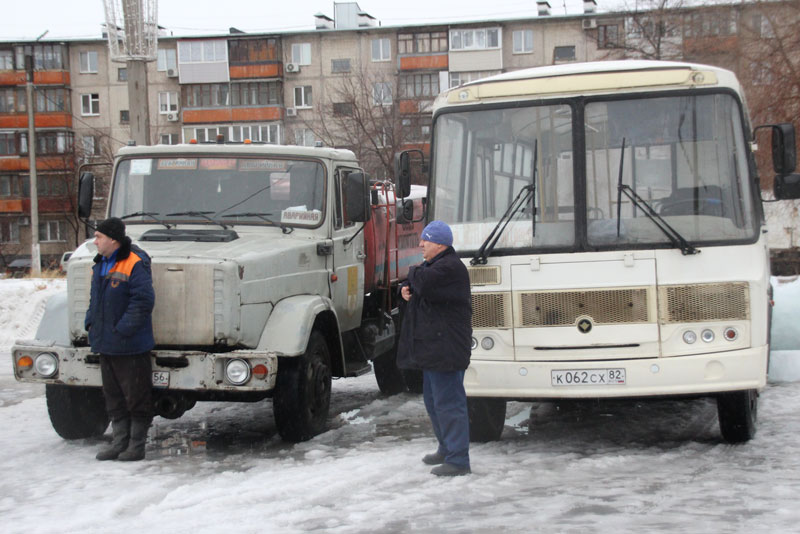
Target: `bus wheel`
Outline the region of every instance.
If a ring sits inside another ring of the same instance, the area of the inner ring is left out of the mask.
[[[758,400],[758,393],[755,389],[722,393],[717,396],[718,415],[720,428],[723,438],[730,443],[741,443],[749,440],[756,434],[756,427]]]
[[[105,410],[105,403],[102,390],[98,388],[67,386],[56,384],[47,384],[45,388],[47,408],[51,423],[57,434],[64,439],[68,440],[102,436],[108,426],[109,420]]]
[[[321,332],[313,331],[310,337],[306,351],[301,357],[283,358],[279,361],[278,372],[273,400],[273,411],[278,431],[283,440],[290,442],[298,442],[307,440],[324,431],[326,427],[330,404],[331,388],[331,375],[329,349]]]
[[[505,424],[506,402],[504,399],[487,398],[468,398],[469,429],[470,435],[470,441],[477,442],[482,442],[495,441],[500,439]]]

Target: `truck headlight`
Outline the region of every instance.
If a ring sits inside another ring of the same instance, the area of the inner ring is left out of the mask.
[[[230,359],[225,366],[225,375],[228,382],[234,385],[243,385],[250,379],[251,371],[249,364],[244,359]]]
[[[51,378],[58,372],[58,359],[53,353],[39,353],[34,360],[34,368],[35,372],[44,378]]]

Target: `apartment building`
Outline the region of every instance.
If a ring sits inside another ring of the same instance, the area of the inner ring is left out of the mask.
[[[598,13],[595,0],[585,0],[583,14],[555,16],[548,1],[539,0],[528,17],[491,21],[383,26],[354,2],[334,3],[334,16],[314,15],[314,30],[251,34],[232,29],[229,34],[188,37],[159,37],[157,60],[146,65],[151,143],[215,142],[220,135],[226,142],[256,142],[313,146],[318,143],[353,149],[374,178],[390,178],[394,151],[413,147],[428,153],[431,128],[430,107],[437,93],[489,75],[540,65],[636,57],[689,60],[716,64],[733,70],[755,85],[769,83],[769,73],[751,59],[752,39],[769,35],[775,16],[764,13],[762,4],[736,4],[642,12]],[[34,57],[35,114],[40,222],[38,230],[45,267],[85,236],[73,209],[76,170],[80,164],[108,162],[112,154],[130,139],[127,64],[112,62],[104,38],[86,40],[42,42],[0,42],[0,268],[16,259],[30,257],[30,211],[24,57],[27,52]],[[101,182],[95,193],[101,210],[106,195]]]

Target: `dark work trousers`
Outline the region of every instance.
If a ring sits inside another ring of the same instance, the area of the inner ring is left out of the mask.
[[[100,361],[103,389],[107,414],[112,421],[116,421],[127,418],[151,421],[153,417],[152,384],[152,371],[151,356],[149,352],[144,354],[132,355],[100,355]]]
[[[455,371],[441,372],[424,370],[423,375],[423,394],[425,406],[432,423],[435,435],[438,441],[438,453],[444,456],[446,463],[462,467],[470,467],[469,452],[469,421],[466,395],[463,383],[464,371]]]

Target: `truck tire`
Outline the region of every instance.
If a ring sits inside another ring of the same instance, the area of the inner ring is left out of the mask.
[[[306,351],[302,356],[280,359],[273,402],[273,410],[278,432],[283,440],[290,442],[298,442],[308,440],[325,430],[330,406],[331,382],[330,356],[326,341],[320,332],[312,331]]]
[[[717,396],[718,419],[722,436],[729,444],[742,443],[751,439],[756,433],[757,408],[758,404],[758,393],[755,389],[722,393]]]
[[[109,422],[105,409],[105,403],[101,388],[76,387],[53,384],[46,384],[46,402],[51,423],[57,434],[64,439],[70,440],[101,436],[105,431]]]
[[[401,393],[406,390],[406,386],[402,371],[396,366],[396,348],[376,358],[372,361],[373,369],[379,389],[384,395],[393,395]]]
[[[483,442],[496,441],[500,439],[505,424],[506,402],[504,399],[487,398],[468,398],[469,429],[471,442]]]

